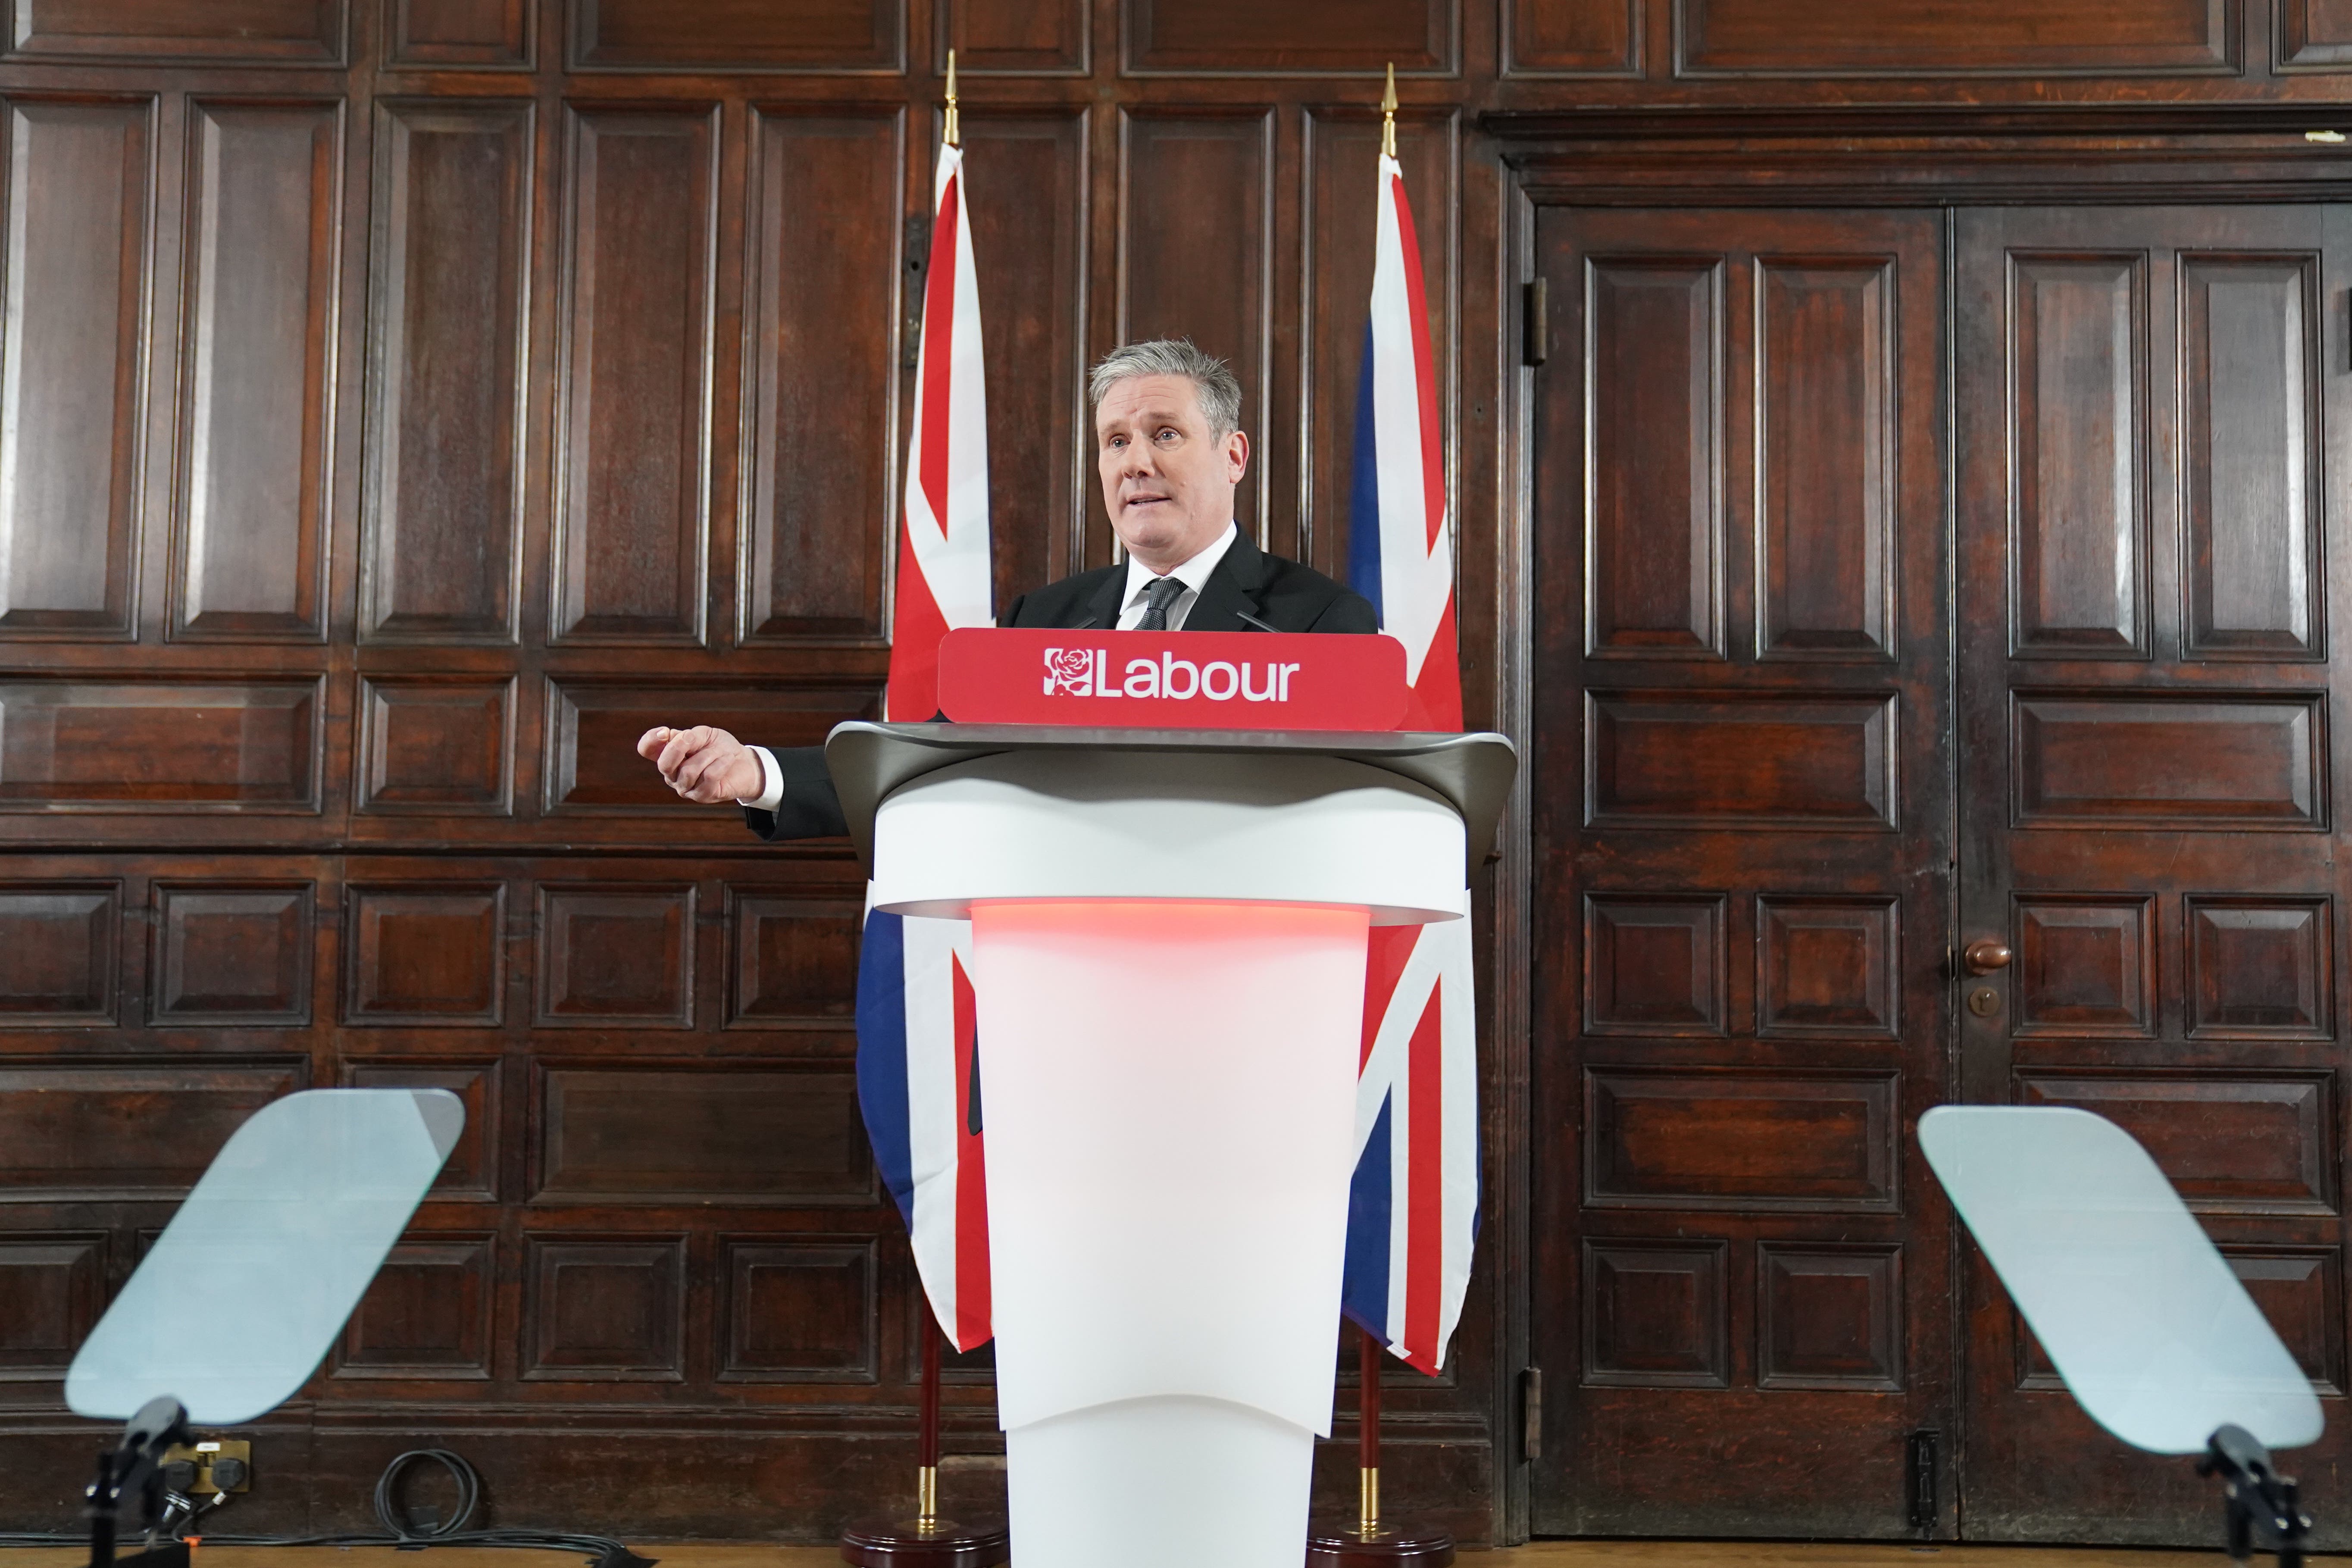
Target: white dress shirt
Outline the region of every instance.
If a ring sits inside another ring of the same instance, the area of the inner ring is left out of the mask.
[[[1166,574],[1186,585],[1168,607],[1167,630],[1181,631],[1205,583],[1238,536],[1237,525],[1230,521],[1227,527],[1212,543]],[[1147,613],[1146,589],[1160,577],[1130,553],[1127,565],[1126,593],[1117,624],[1118,630],[1133,630]]]
[[[1207,580],[1238,537],[1237,524],[1230,521],[1226,529],[1209,545],[1166,574],[1184,584],[1184,588],[1169,605],[1167,616],[1169,631],[1181,630]],[[1147,611],[1147,589],[1159,576],[1130,553],[1127,564],[1126,594],[1117,624],[1118,630],[1134,630]],[[763,746],[751,745],[761,769],[762,792],[755,798],[739,799],[739,805],[772,812],[781,804],[782,790],[781,772],[772,752]]]

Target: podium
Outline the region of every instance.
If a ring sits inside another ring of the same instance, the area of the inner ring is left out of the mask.
[[[846,723],[831,734],[826,757],[880,910],[972,921],[1000,1420],[1006,1433],[1012,1543],[1021,1568],[1296,1567],[1305,1558],[1313,1442],[1330,1424],[1369,927],[1464,918],[1469,872],[1486,854],[1517,764],[1500,735],[1114,729],[1052,725]]]

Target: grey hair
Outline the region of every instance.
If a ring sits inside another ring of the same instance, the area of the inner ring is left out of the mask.
[[[1192,382],[1200,406],[1214,437],[1221,439],[1239,430],[1243,390],[1237,377],[1226,363],[1201,350],[1186,338],[1154,340],[1124,345],[1111,352],[1094,366],[1089,380],[1090,407],[1097,407],[1113,385],[1122,381],[1140,376],[1181,376]]]

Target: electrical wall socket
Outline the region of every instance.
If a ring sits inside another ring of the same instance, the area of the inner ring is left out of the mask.
[[[221,1492],[240,1493],[250,1490],[252,1473],[249,1440],[205,1440],[187,1446],[176,1446],[166,1451],[162,1461],[166,1465],[183,1459],[197,1466],[197,1477],[194,1486],[186,1489],[186,1495],[208,1497]],[[230,1471],[235,1479],[226,1485],[215,1474],[215,1468],[226,1460],[233,1460],[243,1468]]]

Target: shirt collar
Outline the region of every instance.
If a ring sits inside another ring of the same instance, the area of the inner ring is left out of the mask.
[[[1237,524],[1230,521],[1226,529],[1210,544],[1165,575],[1174,577],[1196,596],[1238,537]],[[1129,554],[1126,593],[1121,605],[1132,605],[1158,575],[1133,555]]]

